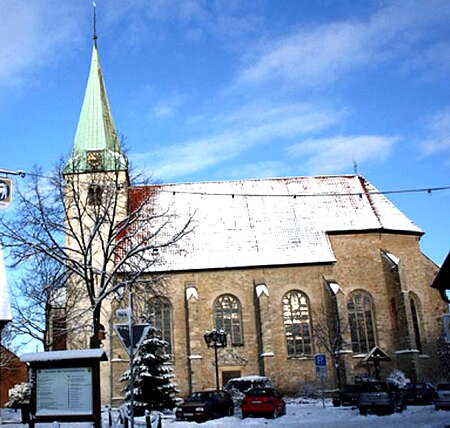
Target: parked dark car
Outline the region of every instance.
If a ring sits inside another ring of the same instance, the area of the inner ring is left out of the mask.
[[[232,398],[227,392],[220,390],[204,390],[206,391],[192,392],[184,403],[176,408],[175,414],[177,420],[190,420],[200,422],[225,416],[232,416],[234,413],[234,406]]]
[[[337,407],[342,406],[358,406],[358,400],[359,394],[361,390],[361,385],[356,385],[348,384],[350,385],[345,385],[339,390],[334,392],[332,398],[333,406]]]
[[[433,394],[435,389],[433,385],[429,383],[409,383],[406,387],[404,394],[405,403],[413,405],[428,405],[433,403]]]
[[[366,382],[361,384],[361,391],[358,400],[358,408],[361,415],[366,415],[369,411],[378,414],[390,414],[396,412],[402,412],[406,407],[404,399],[403,392],[397,387],[395,385],[384,382]]]
[[[242,417],[244,418],[250,415],[259,415],[274,418],[286,414],[286,405],[282,397],[276,389],[272,388],[260,388],[256,389],[253,389],[247,392],[241,404]]]
[[[450,411],[450,383],[439,383],[436,387],[435,391],[433,395],[433,399],[434,405],[436,410],[443,409],[449,409]]]

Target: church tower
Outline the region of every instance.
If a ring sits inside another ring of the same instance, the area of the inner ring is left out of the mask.
[[[94,42],[88,80],[71,154],[63,171],[65,182],[66,236],[66,246],[73,255],[69,258],[73,261],[68,268],[71,277],[67,289],[66,306],[68,331],[67,344],[70,349],[101,347],[101,336],[109,318],[108,309],[115,285],[114,261],[117,254],[121,222],[127,217],[129,180],[128,171],[128,161],[122,150],[112,116],[98,53],[97,38],[94,31]]]

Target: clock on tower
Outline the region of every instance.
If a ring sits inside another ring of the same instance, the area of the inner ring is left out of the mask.
[[[87,154],[87,162],[89,166],[93,169],[99,169],[102,164],[102,155],[101,151],[96,150],[98,151],[89,151]]]

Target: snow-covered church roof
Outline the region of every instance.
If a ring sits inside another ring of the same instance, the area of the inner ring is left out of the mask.
[[[361,176],[346,176],[299,177],[161,185],[130,188],[131,207],[145,192],[154,193],[153,206],[171,215],[171,226],[166,230],[167,235],[181,227],[191,216],[194,230],[174,245],[159,250],[156,269],[160,271],[171,271],[320,263],[333,262],[335,258],[327,233],[372,231],[379,230],[417,234],[424,233],[374,187]]]

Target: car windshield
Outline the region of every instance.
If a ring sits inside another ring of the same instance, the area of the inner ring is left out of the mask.
[[[364,383],[362,386],[362,391],[367,392],[383,392],[388,391],[388,388],[386,383],[380,382],[382,383],[374,382],[367,382],[369,383]]]
[[[424,390],[429,388],[428,384],[422,383],[417,384],[411,383],[406,387],[410,390]]]
[[[266,388],[262,389],[255,389],[251,390],[246,393],[247,396],[276,396],[276,392],[272,389]]]
[[[360,390],[360,386],[356,385],[347,385],[342,388],[342,392],[359,392]]]
[[[244,381],[230,381],[228,386],[227,389],[236,389],[242,392],[243,392],[251,388],[252,386],[252,382],[248,380]]]
[[[186,401],[190,402],[191,401],[206,401],[213,400],[214,398],[218,399],[220,395],[216,392],[212,391],[202,391],[200,392],[195,392],[190,395],[187,399]]]
[[[436,389],[439,391],[444,390],[450,390],[450,383],[445,383],[443,384],[438,384]]]

